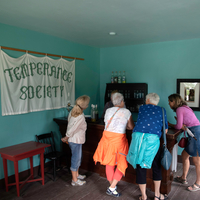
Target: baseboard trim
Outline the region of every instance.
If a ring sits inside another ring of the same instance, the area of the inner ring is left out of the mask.
[[[28,169],[19,173],[19,181],[23,181],[24,180],[29,176],[30,176],[30,169]],[[15,182],[15,174],[14,174],[8,177],[8,183],[12,183]],[[5,178],[4,178],[0,180],[0,186],[1,188],[5,188]],[[33,168],[34,173],[35,177],[37,173],[38,175],[38,170],[39,166],[37,166]]]
[[[30,169],[28,169],[19,173],[19,180],[22,181],[26,179],[30,174]],[[8,182],[10,183],[15,182],[15,174],[12,175],[8,177]],[[1,188],[5,188],[5,180],[4,178],[0,180],[0,186]],[[33,168],[34,172],[35,177],[38,173],[38,170],[39,166],[37,166]],[[182,160],[181,155],[178,155],[177,163],[178,161],[178,163],[182,163]],[[192,157],[190,157],[190,164],[193,165],[194,165],[193,160],[192,162]],[[51,162],[49,162],[46,167],[48,167]]]
[[[28,169],[19,173],[19,181],[23,181],[27,179],[26,178],[30,176],[30,169]],[[14,174],[8,177],[8,183],[14,183],[15,181],[15,174]],[[35,177],[37,177],[38,176],[38,172],[39,166],[35,166],[37,167],[33,167],[34,178]],[[1,188],[5,188],[5,178],[1,179],[0,180],[0,186]],[[45,171],[47,168],[47,170],[50,168],[48,167],[52,165],[52,161],[47,162],[49,163],[45,163]]]

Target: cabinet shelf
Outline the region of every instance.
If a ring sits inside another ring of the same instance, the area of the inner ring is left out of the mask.
[[[106,88],[105,96],[104,100],[106,105],[106,102],[110,101],[110,96],[112,91],[117,90],[118,92],[123,94],[126,107],[128,109],[133,113],[134,112],[138,113],[139,107],[143,104],[145,104],[145,98],[148,92],[148,85],[145,83],[119,83],[121,84],[113,83],[107,83]]]

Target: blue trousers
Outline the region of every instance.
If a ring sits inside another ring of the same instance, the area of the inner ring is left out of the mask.
[[[82,156],[82,144],[78,144],[70,142],[69,141],[69,146],[71,150],[72,155],[71,158],[71,165],[70,170],[73,171],[77,171],[81,164]]]

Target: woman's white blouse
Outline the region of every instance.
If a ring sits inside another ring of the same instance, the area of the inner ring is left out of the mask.
[[[126,129],[129,118],[130,120],[131,113],[128,109],[124,108],[120,108],[114,116],[111,122],[111,123],[108,128],[107,131],[118,133],[126,133]],[[117,107],[113,107],[108,109],[107,108],[104,119],[105,125],[105,129],[106,127],[108,122],[113,115],[116,111],[119,108]]]
[[[68,118],[68,124],[66,134],[67,137],[69,137],[68,142],[70,142],[80,144],[84,144],[85,142],[85,132],[87,128],[87,125],[85,119],[84,113],[76,117],[72,117],[70,111]]]

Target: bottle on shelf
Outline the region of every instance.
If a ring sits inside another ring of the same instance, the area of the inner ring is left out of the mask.
[[[112,70],[111,79],[111,83],[114,83],[114,72]]]
[[[137,98],[137,92],[138,91],[134,90],[134,98]]]
[[[91,107],[91,121],[94,122],[96,121],[95,114],[95,105],[92,104]]]
[[[123,71],[122,79],[122,83],[126,83],[126,80],[125,71]]]
[[[138,94],[138,98],[141,98],[141,90],[139,90]]]
[[[119,71],[118,78],[118,83],[122,83],[121,71]]]
[[[142,89],[141,94],[141,98],[144,98],[144,91]]]
[[[95,119],[97,122],[98,118],[98,109],[96,104],[95,111]]]
[[[116,70],[114,78],[114,83],[118,83],[118,74]]]
[[[139,91],[137,89],[136,93],[136,97],[138,100],[139,96]]]

